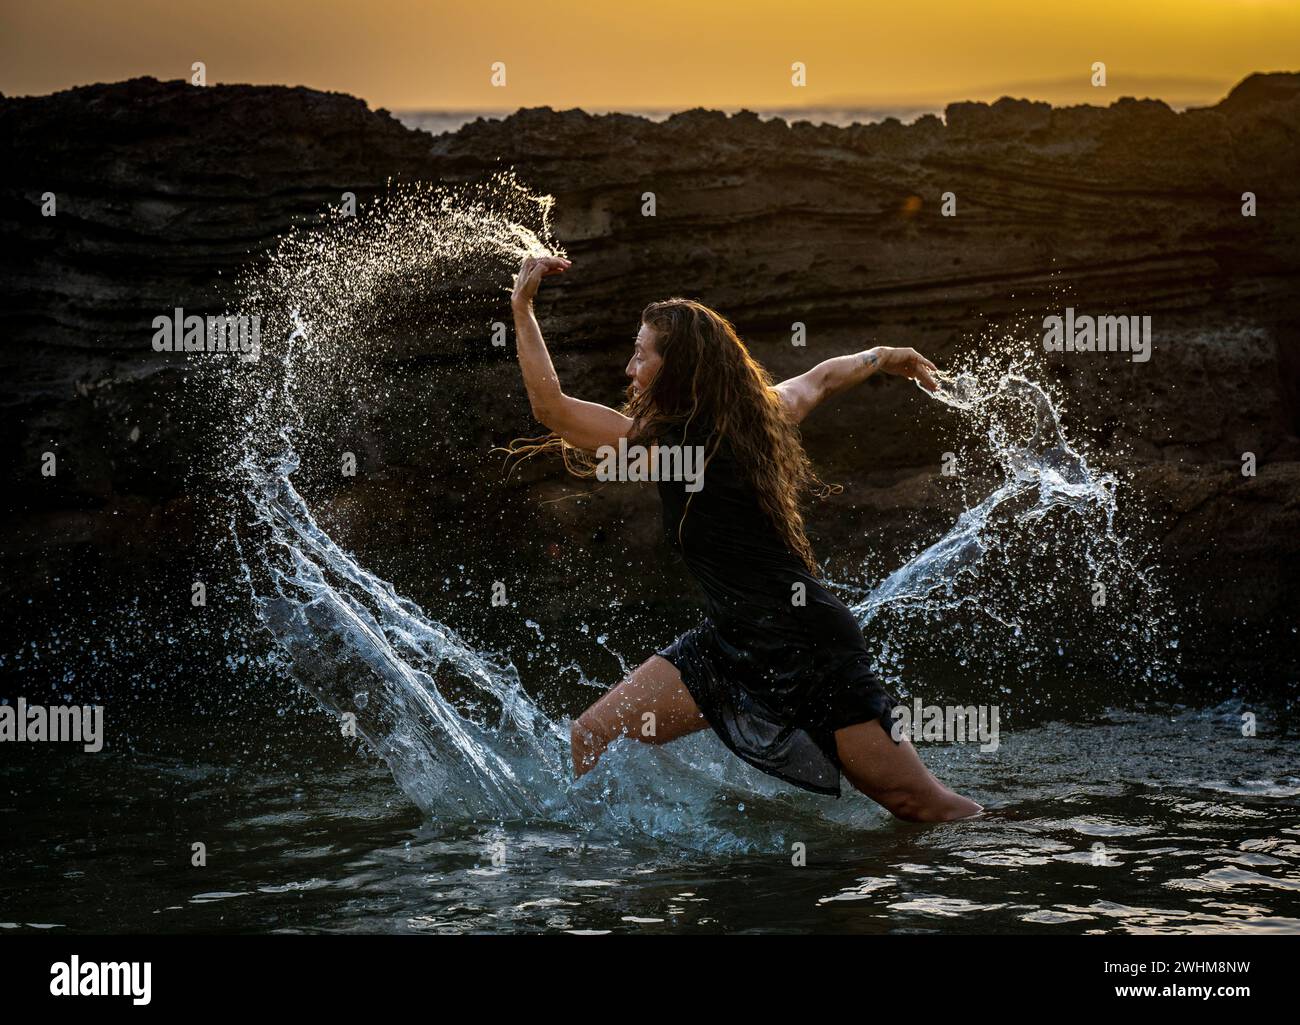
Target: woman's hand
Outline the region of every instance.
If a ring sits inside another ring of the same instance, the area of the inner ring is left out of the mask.
[[[914,380],[929,392],[937,391],[938,384],[933,375],[939,372],[935,364],[912,348],[879,346],[875,350],[879,356],[879,371],[909,378]]]
[[[517,308],[529,306],[537,292],[543,277],[562,273],[572,265],[567,258],[551,256],[535,257],[524,257],[514,283],[512,298],[512,306]]]

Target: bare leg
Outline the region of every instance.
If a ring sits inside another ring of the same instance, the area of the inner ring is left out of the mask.
[[[900,819],[921,822],[942,821],[972,816],[983,810],[981,805],[944,787],[925,767],[911,743],[905,739],[897,745],[878,721],[870,721],[837,730],[835,734],[838,754],[846,776],[854,787],[883,806]]]
[[[608,745],[623,734],[644,742],[661,744],[706,727],[708,723],[685,687],[675,666],[659,655],[650,657],[623,682],[609,691],[576,719],[571,726],[571,742],[576,777],[580,777],[592,767]]]

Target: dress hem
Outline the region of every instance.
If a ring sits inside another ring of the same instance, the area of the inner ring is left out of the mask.
[[[676,640],[655,652],[656,656],[662,658],[676,669],[683,684],[713,732],[730,752],[757,770],[798,788],[823,796],[843,798],[842,781],[844,770],[837,756],[822,750],[836,772],[836,783],[834,788],[818,786],[783,774],[773,768],[760,765],[753,761],[731,744],[724,730],[720,729],[709,713],[708,701],[703,703],[688,678],[688,672],[667,653],[673,649]],[[835,728],[845,728],[865,722],[878,722],[887,735],[897,743],[884,719],[890,713],[887,708],[876,716]],[[808,732],[812,736],[812,730],[804,726],[795,726]]]

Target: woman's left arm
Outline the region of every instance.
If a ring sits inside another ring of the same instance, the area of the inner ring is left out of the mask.
[[[805,373],[774,386],[795,421],[800,422],[825,399],[860,384],[878,371],[915,379],[930,392],[936,390],[937,384],[932,375],[939,370],[932,362],[912,348],[878,346],[871,349],[826,360]]]

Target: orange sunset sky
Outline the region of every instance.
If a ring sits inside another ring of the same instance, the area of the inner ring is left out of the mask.
[[[1251,71],[1296,70],[1300,62],[1300,0],[908,0],[899,4],[857,0],[590,2],[344,0],[110,0],[5,0],[0,6],[0,89],[7,95],[41,94],[77,85],[143,75],[188,80],[193,60],[206,63],[208,83],[281,83],[348,92],[387,109],[503,110],[544,104],[559,108],[662,110],[697,106],[766,109],[814,106],[934,105],[1010,94],[1067,103],[1106,104],[1124,95],[1159,97],[1177,106],[1212,103]],[[1090,65],[1106,62],[1108,88],[1089,86]],[[795,88],[790,82],[792,61],[807,65],[807,87]],[[491,64],[506,62],[507,87],[491,86]]]

